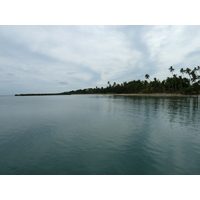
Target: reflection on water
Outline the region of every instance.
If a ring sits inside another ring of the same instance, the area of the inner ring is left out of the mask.
[[[200,148],[199,123],[200,119],[198,98],[188,97],[159,97],[92,95],[71,95],[69,96],[23,97],[0,97],[0,104],[0,174],[200,174]]]

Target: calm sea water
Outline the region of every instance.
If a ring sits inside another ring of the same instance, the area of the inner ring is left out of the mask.
[[[0,96],[0,174],[6,174],[21,175],[25,174],[34,175],[97,175],[124,175],[189,174],[200,174],[200,104],[196,98],[190,97],[146,97],[136,96],[132,97],[124,96],[90,95],[71,95],[67,96],[46,96],[26,97]]]

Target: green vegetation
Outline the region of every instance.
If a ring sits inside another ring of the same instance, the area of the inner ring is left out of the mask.
[[[65,91],[64,93],[41,93],[35,94],[37,93],[27,94],[15,94],[15,96],[39,96],[52,95],[66,95]],[[67,95],[69,95],[68,93]]]
[[[175,69],[171,66],[170,65],[169,69],[172,74],[172,77],[167,77],[166,80],[161,81],[155,77],[152,81],[149,74],[144,75],[147,80],[135,80],[128,82],[124,82],[118,85],[115,81],[112,85],[109,80],[108,82],[108,86],[104,88],[102,87],[100,88],[96,86],[95,88],[81,89],[74,91],[65,92],[61,93],[39,94],[19,94],[15,96],[24,96],[55,95],[60,95],[83,94],[118,94],[141,93],[147,94],[156,93],[162,93],[177,94],[196,95],[200,94],[200,66],[195,67],[193,70],[189,69],[190,68],[185,69],[181,68],[180,71],[180,75],[174,74]]]
[[[145,78],[148,80],[135,80],[128,82],[124,82],[118,85],[115,81],[112,85],[109,80],[108,82],[108,86],[104,88],[103,87],[99,88],[98,87],[94,88],[83,89],[75,90],[77,91],[64,92],[64,94],[118,94],[139,93],[161,93],[182,94],[190,95],[195,94],[199,94],[200,92],[200,66],[196,67],[192,70],[188,68],[184,70],[183,67],[180,71],[181,75],[174,74],[175,69],[174,69],[171,65],[169,69],[172,74],[172,77],[167,77],[167,79],[162,81],[158,80],[160,79],[154,78],[151,82],[150,75],[146,73]],[[184,75],[186,75],[189,77],[184,77]]]

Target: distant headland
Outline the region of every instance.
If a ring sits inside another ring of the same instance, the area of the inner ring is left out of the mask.
[[[43,96],[56,95],[69,95],[71,94],[66,94],[66,92],[62,92],[64,93],[38,93],[24,94],[15,94],[15,96]]]

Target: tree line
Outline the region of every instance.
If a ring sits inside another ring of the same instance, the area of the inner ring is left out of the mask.
[[[128,82],[124,82],[118,85],[115,81],[112,85],[109,80],[106,87],[99,87],[83,89],[76,90],[74,91],[64,92],[61,94],[111,94],[115,93],[116,94],[139,93],[160,93],[183,94],[190,95],[195,94],[199,94],[200,92],[200,66],[194,67],[193,69],[187,68],[185,69],[181,68],[180,70],[180,74],[178,75],[174,73],[175,69],[171,66],[170,65],[169,70],[172,74],[172,76],[170,77],[165,78],[167,79],[161,81],[155,77],[151,79],[149,74],[145,75],[146,80],[135,80]]]

